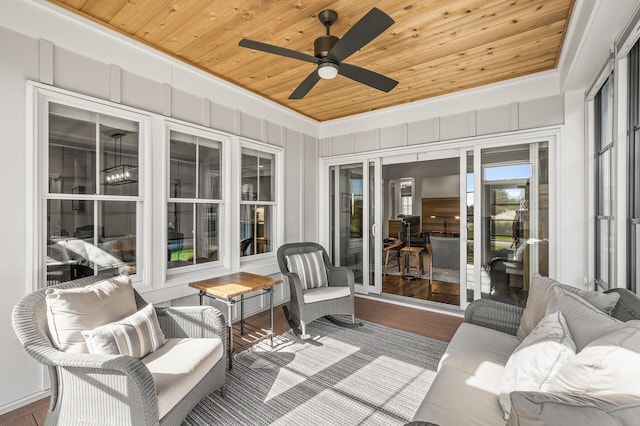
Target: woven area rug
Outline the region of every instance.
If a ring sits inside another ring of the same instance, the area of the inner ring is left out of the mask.
[[[214,392],[198,404],[186,419],[184,425],[341,425],[401,425],[410,421],[433,380],[438,363],[448,344],[444,342],[363,321],[364,326],[355,329],[341,328],[321,318],[306,328],[313,339],[304,342],[290,332],[274,339],[274,348],[270,348],[268,342],[263,342],[253,348],[235,355],[232,370],[227,373],[227,396],[223,399],[218,392]]]

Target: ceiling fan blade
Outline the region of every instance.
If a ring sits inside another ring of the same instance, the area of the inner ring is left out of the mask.
[[[289,99],[302,99],[316,84],[320,80],[320,76],[318,74],[317,70],[315,70],[310,74],[308,75],[292,93],[289,97]]]
[[[352,65],[341,63],[339,66],[339,74],[366,85],[385,92],[388,92],[394,88],[398,83],[397,81],[372,71]]]
[[[239,46],[278,55],[300,60],[317,64],[319,59],[310,55],[289,49],[268,44],[260,42],[247,39],[243,39],[239,42]]]
[[[349,29],[339,41],[335,45],[328,54],[328,57],[334,61],[339,63],[357,51],[377,37],[393,24],[394,20],[384,12],[375,7],[365,15]]]

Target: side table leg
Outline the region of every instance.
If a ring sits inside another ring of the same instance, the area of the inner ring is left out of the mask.
[[[274,290],[272,286],[269,290],[269,297],[270,319],[270,332],[271,330],[270,339],[270,346],[273,347],[274,325],[273,304],[273,296]]]
[[[232,371],[232,356],[234,351],[233,348],[233,329],[232,312],[232,308],[233,304],[229,301],[227,302],[228,310],[228,332],[229,336],[228,359],[228,369]]]
[[[244,335],[244,295],[241,295],[240,298],[240,334],[243,335]]]

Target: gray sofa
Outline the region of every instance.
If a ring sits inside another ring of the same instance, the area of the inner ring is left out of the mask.
[[[612,395],[606,398],[600,398],[563,393],[516,391],[510,394],[511,414],[506,422],[499,400],[506,363],[521,341],[516,335],[525,309],[491,300],[482,299],[472,302],[466,311],[464,323],[459,327],[440,362],[437,374],[428,392],[417,411],[411,424],[464,425],[545,425],[613,425],[640,424],[640,397],[626,395]],[[610,315],[623,322],[640,318],[640,299],[626,289],[610,290],[620,295]],[[640,366],[629,367],[638,370]]]

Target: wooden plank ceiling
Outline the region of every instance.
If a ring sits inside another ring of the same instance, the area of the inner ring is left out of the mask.
[[[574,0],[357,0],[109,0],[48,0],[212,74],[238,85],[318,121],[325,121],[425,99],[555,68],[559,58]],[[312,42],[326,30],[316,17],[323,9],[334,9],[338,14],[338,19],[331,28],[331,33],[340,37],[374,6],[391,16],[396,23],[345,61],[395,79],[400,83],[388,94],[340,76],[332,80],[322,80],[301,100],[289,100],[288,96],[314,68],[314,64],[239,47],[237,42],[246,38],[314,55]]]

